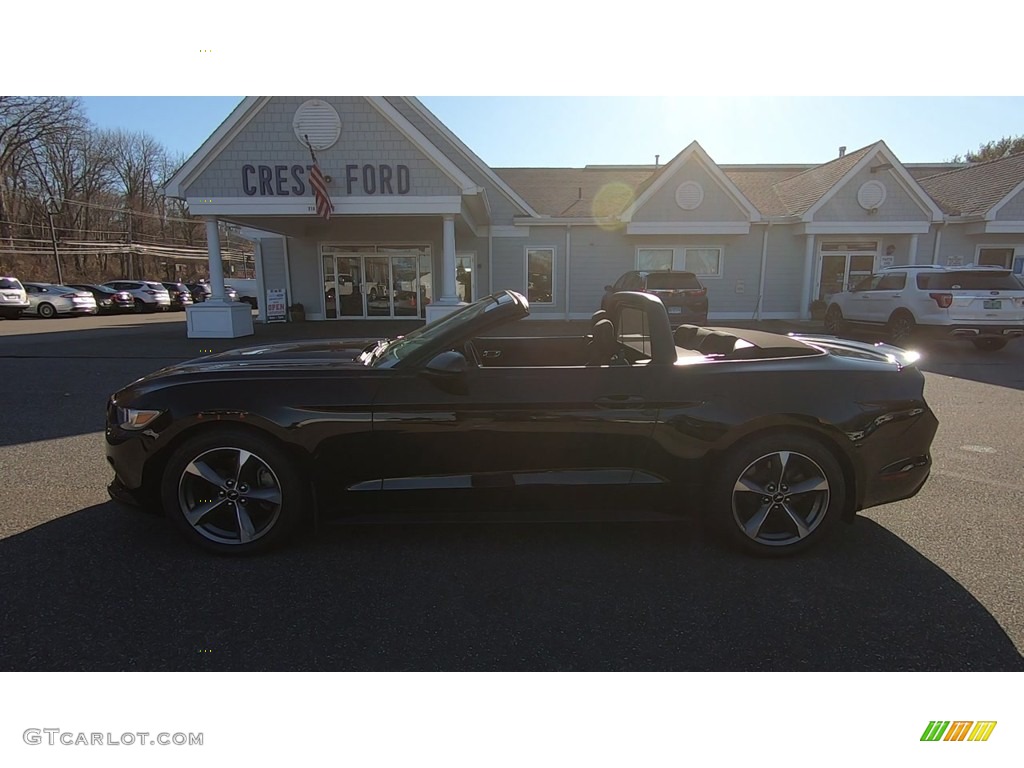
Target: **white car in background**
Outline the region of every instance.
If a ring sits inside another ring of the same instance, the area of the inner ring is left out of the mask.
[[[30,306],[25,288],[17,278],[6,276],[0,276],[0,317],[7,319],[17,319]]]
[[[848,291],[833,295],[825,315],[825,327],[830,334],[841,335],[854,328],[882,330],[896,346],[902,346],[915,336],[939,338],[968,339],[980,350],[991,351],[1002,349],[1010,339],[1024,336],[1024,284],[1008,269],[989,266],[946,267],[934,265],[891,266],[863,279]]]
[[[62,285],[30,282],[24,283],[30,307],[24,313],[47,319],[53,318],[61,314],[80,315],[86,314],[95,315],[98,311],[94,296],[90,293]]]
[[[127,291],[135,299],[136,307],[143,311],[149,312],[166,311],[170,309],[171,301],[169,291],[162,283],[153,281],[129,280],[114,280],[103,283],[104,286],[119,291]]]

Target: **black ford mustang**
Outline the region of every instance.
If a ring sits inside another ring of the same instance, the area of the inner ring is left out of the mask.
[[[569,492],[577,504],[592,490],[602,498],[657,499],[667,513],[701,512],[731,540],[753,554],[788,554],[812,546],[861,509],[913,496],[930,472],[929,448],[938,424],[923,397],[924,380],[911,351],[845,340],[683,326],[673,333],[662,301],[646,293],[618,292],[587,335],[548,337],[488,333],[530,314],[525,298],[507,290],[475,302],[400,339],[278,344],[234,350],[159,370],[116,393],[108,403],[106,439],[112,498],[162,509],[191,541],[219,553],[249,553],[284,541],[303,518],[351,520],[405,514],[420,515],[433,502],[433,514],[520,515],[539,509],[533,502]]]

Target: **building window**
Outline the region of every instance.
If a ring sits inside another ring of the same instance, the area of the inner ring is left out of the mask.
[[[532,304],[553,304],[554,286],[554,248],[528,248],[526,253],[527,267],[527,299]]]
[[[683,263],[683,269],[704,277],[720,277],[722,273],[722,248],[686,248]]]
[[[640,271],[650,271],[671,270],[673,261],[673,249],[638,249],[637,268]]]
[[[642,248],[637,250],[637,270],[645,272],[668,270],[690,271],[702,277],[720,277],[722,273],[722,247],[684,247],[682,248],[666,248],[646,249]]]
[[[983,247],[979,249],[977,261],[977,266],[983,266],[987,265],[1000,267],[1008,269],[1011,267],[1014,252],[1014,248],[987,248]]]

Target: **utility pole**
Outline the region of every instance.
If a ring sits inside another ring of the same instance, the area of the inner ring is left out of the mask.
[[[47,214],[49,225],[52,245],[56,268],[57,280],[58,284],[63,284],[62,272],[58,248],[53,219],[52,202],[47,207]]]
[[[128,250],[128,263],[129,279],[134,279],[134,257],[133,234],[133,220],[131,208],[129,206],[127,222]]]

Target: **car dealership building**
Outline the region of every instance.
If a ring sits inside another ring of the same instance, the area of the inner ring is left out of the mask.
[[[508,287],[529,297],[534,319],[584,319],[598,308],[605,286],[630,269],[686,269],[697,273],[708,291],[711,320],[809,318],[815,304],[882,266],[904,264],[993,264],[1021,271],[1024,260],[1024,154],[978,164],[903,164],[881,140],[818,165],[719,165],[694,141],[664,165],[567,168],[490,168],[414,97],[247,97],[167,184],[166,195],[187,200],[191,214],[206,217],[213,289],[223,285],[217,221],[232,223],[255,242],[258,294],[284,289],[287,305],[301,303],[308,319],[435,318],[478,296]],[[211,301],[188,309],[190,337],[231,337],[253,333],[248,304]],[[325,178],[334,211],[329,218],[318,216],[311,182],[312,152]]]

